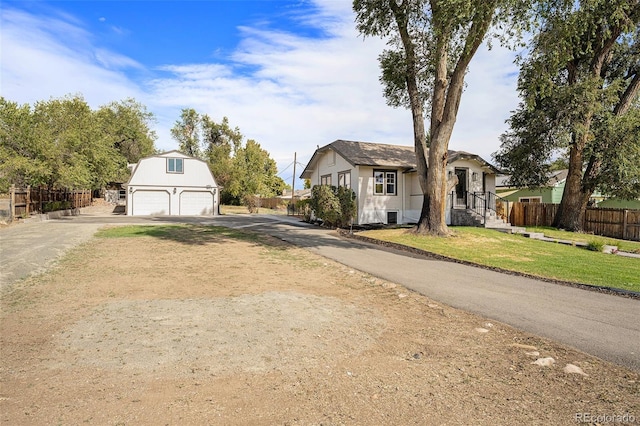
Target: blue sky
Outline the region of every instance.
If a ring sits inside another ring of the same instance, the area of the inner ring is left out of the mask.
[[[168,133],[183,108],[193,108],[219,122],[226,115],[233,127],[238,126],[246,138],[255,139],[277,161],[283,179],[291,183],[293,155],[296,151],[299,164],[306,164],[316,148],[338,139],[346,139],[405,145],[412,145],[412,125],[410,111],[388,107],[382,96],[377,59],[385,45],[382,40],[360,37],[356,31],[350,1],[341,0],[111,1],[3,1],[0,10],[0,95],[12,101],[28,104],[72,94],[81,94],[93,108],[132,96],[156,115],[157,147],[162,150],[177,149],[177,144]],[[471,65],[450,149],[471,151],[488,160],[499,147],[499,135],[506,130],[505,120],[517,105],[516,81],[517,69],[513,63],[514,53],[495,46],[492,51],[481,50]]]

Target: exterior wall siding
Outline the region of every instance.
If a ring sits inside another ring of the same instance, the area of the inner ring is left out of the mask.
[[[356,193],[357,201],[357,211],[355,223],[360,225],[378,223],[388,224],[388,212],[397,212],[397,224],[403,224],[416,223],[419,219],[423,201],[423,196],[418,177],[417,172],[404,173],[403,169],[365,166],[353,166],[345,159],[332,150],[328,150],[320,154],[310,178],[312,186],[321,184],[321,177],[331,175],[331,185],[337,186],[339,172],[351,171],[351,188]],[[457,168],[468,168],[467,179],[467,187],[470,192],[483,192],[483,177],[486,191],[495,193],[495,174],[489,173],[474,161],[459,160],[447,166],[447,172],[452,172]],[[374,170],[392,170],[397,172],[396,187],[396,195],[374,195]],[[450,200],[447,196],[446,222],[451,225]],[[473,172],[478,173],[473,181]]]
[[[135,168],[127,186],[127,215],[134,215],[135,193],[139,191],[155,191],[168,194],[169,204],[167,210],[160,211],[156,214],[180,215],[181,200],[186,201],[186,197],[202,191],[212,193],[212,205],[203,205],[200,213],[206,215],[217,215],[219,195],[216,183],[206,163],[202,161],[177,152],[171,152],[160,155],[141,159]],[[167,173],[167,158],[183,158],[183,173]],[[142,200],[143,196],[138,198]]]

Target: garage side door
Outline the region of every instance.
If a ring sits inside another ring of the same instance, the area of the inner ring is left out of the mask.
[[[185,191],[180,194],[180,215],[209,215],[213,214],[213,195],[207,191]]]
[[[165,191],[139,190],[132,193],[133,204],[132,209],[133,215],[170,215],[170,206],[169,193]]]

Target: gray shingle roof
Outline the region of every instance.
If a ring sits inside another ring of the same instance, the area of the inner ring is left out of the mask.
[[[403,146],[353,141],[337,140],[323,148],[332,148],[345,159],[354,165],[389,167],[401,167],[410,168],[415,166],[416,160],[413,146]]]
[[[410,171],[416,167],[416,158],[413,146],[405,146],[345,140],[336,140],[328,145],[318,148],[312,157],[301,175],[302,178],[309,178],[319,155],[331,149],[338,153],[343,158],[354,166],[366,166],[400,168],[404,168]],[[448,150],[448,162],[450,163],[457,160],[472,159],[491,169],[495,172],[499,172],[496,168],[477,155],[461,151],[456,151]]]

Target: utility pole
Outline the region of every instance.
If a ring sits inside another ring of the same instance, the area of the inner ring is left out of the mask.
[[[293,216],[295,213],[295,201],[294,203],[295,189],[296,169],[296,160],[297,154],[298,153],[294,152],[293,174],[292,183],[292,194],[291,198],[292,214]]]

